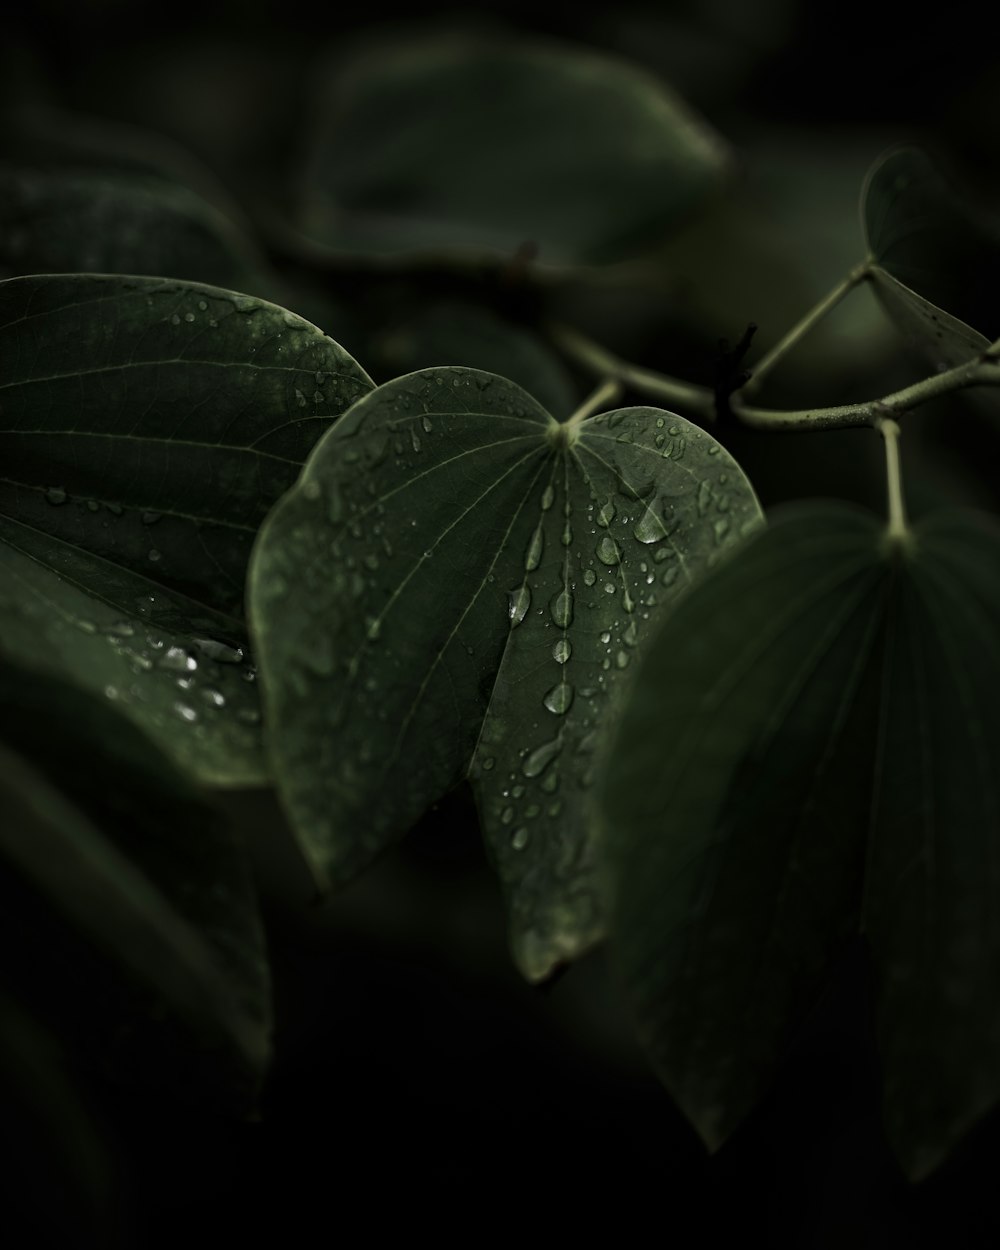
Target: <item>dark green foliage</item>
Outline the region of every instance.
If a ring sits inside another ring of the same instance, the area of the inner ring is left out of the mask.
[[[863,280],[934,371],[916,380],[855,321],[837,349],[833,330],[799,374],[830,385],[829,397],[766,384],[782,411],[753,408],[753,318],[799,300],[831,209],[783,251],[798,199],[773,218],[753,172],[759,151],[707,79],[696,101],[739,145],[747,178],[730,199],[731,148],[659,75],[604,48],[643,44],[664,23],[692,85],[701,63],[670,17],[610,20],[600,49],[491,27],[393,32],[300,55],[275,44],[240,109],[231,68],[169,80],[157,53],[101,71],[151,80],[133,120],[185,134],[204,160],[128,121],[102,122],[99,91],[87,113],[20,101],[31,58],[0,50],[0,1079],[15,1103],[6,1136],[30,1141],[22,1171],[52,1171],[68,1198],[56,1235],[111,1244],[112,1150],[96,1107],[117,1097],[187,1116],[253,1116],[274,1050],[294,1069],[302,1036],[272,1036],[271,973],[258,890],[282,907],[311,888],[327,905],[294,924],[319,929],[350,916],[385,945],[421,907],[369,883],[405,854],[448,857],[432,837],[457,824],[468,846],[477,822],[506,907],[508,943],[521,978],[538,984],[610,938],[651,1063],[679,1107],[713,1150],[768,1109],[845,947],[864,942],[872,965],[886,1141],[911,1180],[934,1172],[1000,1103],[1000,804],[994,772],[1000,752],[1000,530],[986,513],[936,511],[938,499],[997,501],[985,464],[996,423],[959,428],[950,392],[966,387],[996,410],[998,232],[915,147],[894,149],[874,164],[862,191],[862,238],[839,230],[824,263],[855,248],[859,267],[821,310]],[[880,428],[889,472],[888,525],[868,484],[881,461],[875,438],[780,440],[746,426]],[[471,893],[441,930],[476,977],[474,934],[503,927]],[[391,1043],[413,1083],[427,1022],[411,1002],[392,1005]],[[341,966],[308,992],[307,1018],[334,1015],[339,1045],[357,1025],[336,997]],[[771,181],[797,178],[806,132],[775,141]],[[935,505],[913,523],[906,517],[896,439],[904,412],[911,500]],[[327,1100],[357,1079],[346,1049],[324,1055]],[[572,1024],[610,1036],[612,1005],[578,1004]],[[780,356],[816,318],[761,328]],[[907,411],[938,397],[946,421],[922,427]],[[775,500],[830,493],[868,506],[812,500],[772,510]],[[278,955],[278,1002],[299,954]],[[397,1139],[372,1098],[379,1142]]]

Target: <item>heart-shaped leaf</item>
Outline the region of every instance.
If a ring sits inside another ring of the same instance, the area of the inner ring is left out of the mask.
[[[872,272],[874,290],[890,318],[936,365],[947,368],[965,362],[982,351],[1000,330],[994,294],[1000,281],[1000,231],[962,202],[923,152],[908,146],[888,153],[869,171],[861,196],[862,221],[869,252],[875,263]]]
[[[424,252],[512,254],[528,240],[538,246],[543,264],[616,261],[658,241],[720,184],[728,162],[722,142],[668,88],[641,68],[578,47],[479,38],[439,36],[371,49],[334,73],[316,113],[323,119],[304,179],[301,226],[308,235],[334,248],[375,253]]]
[[[242,654],[242,593],[250,546],[267,509],[292,484],[311,445],[329,423],[372,383],[341,347],[286,310],[236,293],[159,279],[97,276],[16,278],[0,286],[0,652],[60,673],[95,692],[107,692],[175,758],[211,781],[246,783],[262,774],[256,751],[256,702]]]
[[[509,900],[515,958],[527,976],[537,980],[599,938],[603,923],[594,893],[589,814],[592,755],[630,669],[654,624],[680,592],[761,517],[754,493],[737,465],[708,434],[679,417],[653,408],[628,408],[561,426],[518,386],[493,374],[445,367],[396,379],[358,402],[316,448],[300,481],[267,519],[255,549],[249,580],[251,623],[262,674],[275,781],[318,876],[345,881],[402,833],[449,787],[471,776],[486,838]]]
[[[1000,970],[1000,930],[995,923],[998,806],[991,764],[1000,748],[997,565],[1000,537],[994,524],[972,515],[927,519],[901,543],[889,543],[879,519],[842,506],[790,507],[680,603],[648,651],[603,769],[601,790],[612,931],[649,1055],[666,1085],[709,1145],[718,1146],[764,1093],[793,1028],[816,997],[837,942],[861,923],[869,936],[879,976],[879,1029],[885,1068],[886,1124],[895,1149],[910,1175],[924,1175],[1000,1092],[996,1042],[1000,1013],[993,990]]]
[[[57,935],[22,960],[14,930],[26,915],[37,930],[38,905],[24,905],[23,891],[10,895],[10,873],[26,884],[54,919],[67,923],[85,943],[120,974],[116,1005],[134,996],[138,1016],[160,1007],[207,1055],[224,1057],[245,1100],[262,1073],[270,1048],[270,987],[257,905],[246,857],[187,782],[135,728],[106,703],[57,680],[0,663],[0,704],[5,708],[0,741],[0,855],[4,865],[4,934],[11,953],[6,971],[27,991],[46,1001],[52,996],[43,973],[64,977],[67,956]],[[89,1018],[92,1012],[81,1003],[80,1030],[99,1047],[111,1044],[115,1022]],[[70,995],[60,999],[56,1010],[71,1009]]]

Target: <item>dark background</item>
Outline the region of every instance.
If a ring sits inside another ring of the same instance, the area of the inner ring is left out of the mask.
[[[402,846],[329,906],[313,908],[279,816],[258,796],[234,796],[228,810],[250,839],[260,869],[277,1004],[276,1060],[256,1124],[231,1123],[177,1097],[142,1099],[85,1076],[88,1105],[107,1147],[111,1225],[122,1246],[167,1247],[192,1238],[294,1244],[395,1235],[476,1242],[491,1234],[596,1236],[607,1218],[617,1240],[752,1240],[769,1247],[995,1246],[1000,1231],[995,1196],[1000,1140],[995,1116],[976,1130],[948,1164],[918,1188],[903,1182],[881,1134],[868,967],[862,946],[845,951],[827,993],[793,1045],[767,1102],[716,1156],[709,1158],[642,1060],[607,952],[595,952],[541,990],[524,985],[507,958],[501,902],[480,845],[470,795],[460,790],[428,815]],[[857,0],[586,4],[558,11],[516,2],[472,11],[448,6],[304,6],[248,0],[175,0],[155,6],[119,0],[0,2],[1,102],[43,101],[167,133],[204,160],[254,222],[280,210],[293,166],[309,136],[311,87],[326,58],[360,35],[472,21],[566,38],[623,54],[664,75],[735,147],[739,172],[725,205],[677,239],[651,282],[579,289],[569,302],[588,331],[631,358],[700,380],[710,378],[719,338],[735,339],[752,320],[765,347],[863,255],[855,204],[864,170],[890,142],[919,140],[987,207],[1000,205],[1000,52],[978,5],[954,3],[925,21]],[[854,399],[888,391],[917,375],[863,292],[812,339],[767,394],[774,404]],[[768,506],[793,497],[837,494],[881,507],[881,457],[866,430],[785,439],[734,430],[725,434]],[[983,467],[997,452],[992,432],[954,401],[923,415],[904,445],[913,511],[955,500],[996,508],[995,488]],[[10,1196],[34,1232],[14,1244],[84,1244],[86,1200],[66,1189],[26,1135]],[[348,272],[307,276],[276,245],[273,259],[305,301],[328,297],[353,310],[365,335],[377,331],[389,306],[450,290],[451,277],[430,275],[415,286]],[[489,305],[495,292],[462,290]]]

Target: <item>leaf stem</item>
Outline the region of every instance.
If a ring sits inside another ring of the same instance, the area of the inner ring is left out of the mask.
[[[715,417],[715,399],[713,390],[667,376],[623,360],[573,328],[562,324],[554,324],[549,327],[550,337],[567,355],[592,372],[613,379],[642,393],[668,400],[711,420]]]
[[[620,395],[622,388],[620,380],[614,377],[608,377],[596,388],[568,419],[565,425],[572,428],[576,428],[592,415],[616,400]]]
[[[950,369],[930,376],[881,398],[843,405],[792,410],[776,410],[747,405],[741,402],[741,392],[734,393],[728,402],[735,417],[751,427],[773,431],[803,431],[875,425],[880,417],[897,416],[930,400],[970,387],[1000,385],[1000,343],[1000,338],[977,356]],[[597,374],[651,396],[665,399],[708,420],[716,416],[716,397],[711,390],[624,361],[574,329],[561,325],[549,327],[552,338],[571,358]],[[590,415],[593,396],[585,406],[584,416]]]
[[[900,426],[892,417],[879,417],[876,425],[884,440],[886,460],[888,504],[889,513],[888,534],[889,539],[900,541],[906,538],[908,531],[902,488],[902,482],[899,449]]]
[[[799,343],[812,328],[822,320],[857,286],[870,278],[870,263],[866,261],[853,269],[767,352],[752,369],[752,375],[740,390],[745,396],[754,393],[778,362]]]

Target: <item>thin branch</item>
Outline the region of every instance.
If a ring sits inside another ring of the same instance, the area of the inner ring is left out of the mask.
[[[812,328],[822,320],[856,287],[870,278],[870,264],[866,262],[855,268],[822,299],[768,351],[752,369],[751,377],[742,389],[742,394],[747,395],[754,393],[778,362],[799,343]]]
[[[765,409],[742,405],[736,395],[731,402],[733,412],[743,422],[753,427],[772,430],[811,430],[875,425],[880,417],[896,417],[930,400],[970,387],[1000,385],[1000,342],[969,361],[945,371],[931,376],[882,398],[832,407],[786,411]]]
[[[616,400],[621,395],[622,387],[620,380],[614,377],[609,377],[591,393],[591,394],[569,418],[565,424],[569,427],[575,428],[592,415]]]
[[[623,360],[573,328],[560,324],[549,326],[549,333],[554,342],[572,359],[599,376],[613,379],[642,393],[669,401],[712,421],[715,416],[715,396],[711,389],[682,381]]]

